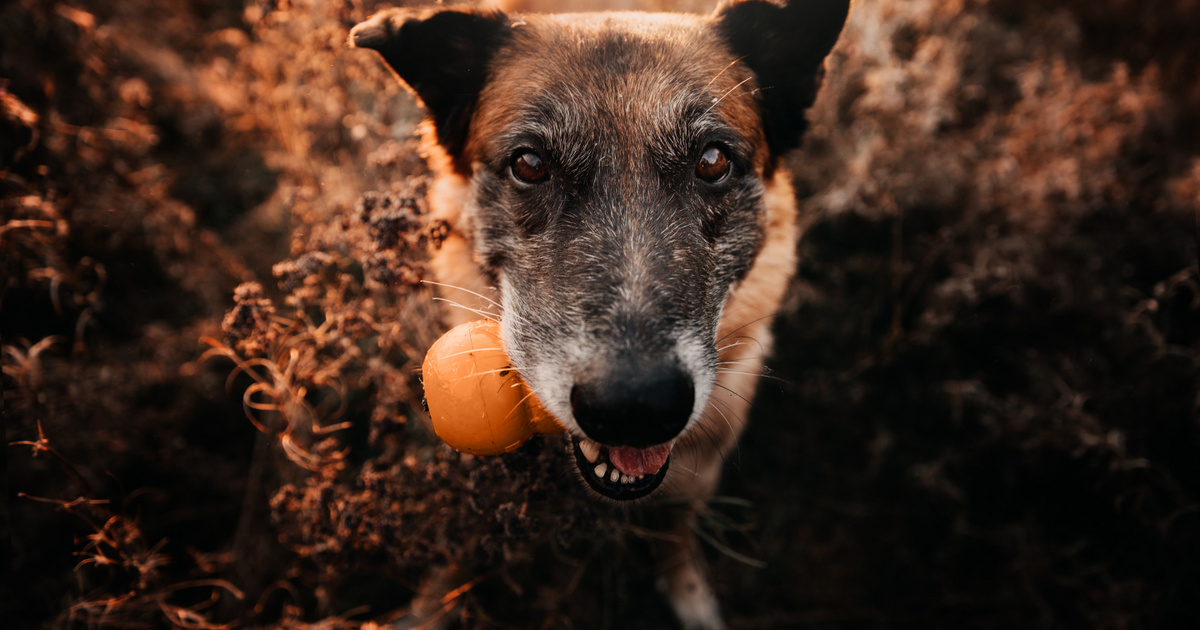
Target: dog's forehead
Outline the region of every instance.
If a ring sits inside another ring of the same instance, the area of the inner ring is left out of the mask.
[[[671,14],[600,13],[535,16],[514,27],[513,38],[494,58],[480,101],[473,135],[486,137],[534,119],[602,134],[616,133],[616,140],[679,132],[681,123],[701,126],[718,124],[734,131],[755,146],[763,141],[751,76],[703,17]]]

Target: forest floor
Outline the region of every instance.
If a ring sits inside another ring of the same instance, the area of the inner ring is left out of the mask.
[[[423,216],[426,169],[413,138],[421,113],[373,54],[346,47],[347,30],[382,6],[370,0],[15,0],[0,7],[0,291],[5,478],[2,621],[5,628],[368,628],[402,619],[422,582],[458,568],[442,619],[463,628],[664,628],[674,623],[658,592],[649,542],[664,507],[629,511],[590,499],[571,476],[556,438],[537,438],[504,458],[471,458],[440,445],[427,429],[415,367],[443,327],[424,276],[423,247],[437,232]],[[791,158],[805,226],[798,271],[748,431],[730,457],[719,494],[696,525],[731,628],[1197,628],[1200,622],[1200,276],[1197,266],[1197,213],[1200,203],[1199,1],[861,0],[832,56],[805,145]]]

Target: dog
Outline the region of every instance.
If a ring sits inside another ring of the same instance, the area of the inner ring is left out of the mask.
[[[717,489],[723,459],[742,431],[771,340],[771,324],[796,265],[796,199],[782,158],[800,144],[825,64],[849,13],[849,0],[744,0],[722,5],[711,15],[621,12],[520,15],[485,9],[438,8],[385,10],[352,29],[351,45],[374,50],[425,107],[424,150],[435,177],[428,196],[432,215],[450,224],[450,233],[429,264],[440,285],[460,290],[473,311],[487,310],[486,295],[498,295],[503,343],[508,356],[543,406],[567,429],[580,478],[598,495],[617,501],[637,500],[657,493],[701,504]],[[724,627],[686,517],[680,519],[663,558],[665,592],[685,628]],[[451,325],[479,317],[468,309],[447,312]]]

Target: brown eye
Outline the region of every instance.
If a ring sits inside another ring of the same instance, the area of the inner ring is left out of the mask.
[[[696,165],[695,170],[696,176],[707,183],[717,183],[725,179],[731,171],[732,165],[724,151],[717,146],[709,145],[704,151]]]
[[[514,155],[510,165],[511,172],[516,179],[526,184],[538,184],[547,180],[549,174],[548,169],[543,159],[535,151],[525,150]]]

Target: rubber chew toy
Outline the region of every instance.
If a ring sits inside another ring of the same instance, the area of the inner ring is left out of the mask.
[[[428,351],[423,364],[423,377],[427,404],[436,434],[456,450],[477,455],[497,455],[513,451],[534,433],[553,434],[565,431],[540,404],[513,367],[502,348],[499,323],[491,320],[478,320],[456,326],[441,337]]]

